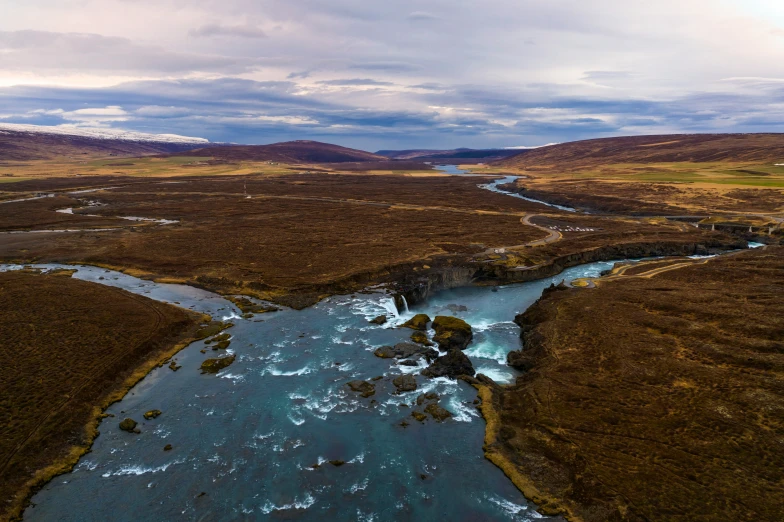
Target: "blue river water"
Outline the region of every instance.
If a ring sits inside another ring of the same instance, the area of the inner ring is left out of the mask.
[[[536,203],[568,212],[577,212],[575,208],[555,204],[527,197],[517,193],[504,190],[499,186],[512,183],[521,177],[514,175],[510,175],[494,181],[492,183],[479,185],[479,187],[490,191],[524,200],[529,202]],[[453,175],[475,175],[469,171],[461,169],[454,165],[435,165],[434,168],[442,172]]]
[[[504,383],[514,379],[516,372],[504,364],[507,351],[520,349],[519,330],[511,319],[532,304],[550,283],[597,275],[614,264],[609,262],[574,267],[551,279],[496,288],[472,287],[445,291],[399,315],[390,296],[378,292],[333,297],[303,311],[284,310],[243,320],[232,304],[219,296],[187,286],[159,284],[94,267],[79,267],[74,277],[124,288],[148,297],[211,314],[215,319],[232,320],[230,353],[236,354],[236,362],[216,375],[203,375],[198,371],[202,361],[217,354],[200,341],[175,356],[181,370],[174,372],[166,366],[153,371],[120,401],[109,408],[91,452],[82,458],[73,472],[56,478],[35,495],[23,518],[28,521],[251,520],[261,519],[386,521],[391,520],[554,520],[539,514],[497,467],[483,458],[484,421],[473,403],[477,392],[466,383],[445,378],[428,379],[418,374],[422,367],[405,367],[372,355],[376,347],[406,341],[412,331],[396,327],[415,313],[459,316],[472,324],[476,338],[466,351],[478,371]],[[453,417],[440,424],[430,419],[421,424],[411,417],[418,395],[434,390]],[[348,380],[376,378],[376,394],[364,399],[346,387]],[[405,372],[416,374],[418,390],[398,395],[390,379]],[[138,420],[141,434],[119,431],[118,422],[127,416]],[[385,326],[371,325],[368,320],[383,313],[391,319]],[[154,408],[164,412],[157,419],[144,420],[143,413]],[[329,460],[346,461],[337,468]]]

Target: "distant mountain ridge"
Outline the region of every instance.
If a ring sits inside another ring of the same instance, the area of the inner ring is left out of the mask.
[[[232,161],[270,161],[282,163],[345,163],[368,162],[387,162],[389,158],[368,152],[326,143],[306,140],[298,140],[267,145],[220,145],[195,149],[188,152],[189,156],[211,157],[217,159]]]
[[[210,143],[206,139],[167,134],[152,134],[110,129],[93,129],[73,127],[51,127],[0,123],[0,162],[42,160],[58,158],[71,158],[116,156],[123,157],[162,154],[186,151]]]
[[[458,149],[446,150],[413,149],[407,150],[380,150],[375,153],[393,160],[410,160],[438,162],[463,162],[467,163],[476,162],[489,162],[498,160],[520,154],[521,150],[503,149],[481,149],[459,148]]]
[[[565,143],[528,150],[523,153],[494,163],[500,167],[540,170],[560,169],[571,170],[598,167],[603,165],[628,163],[637,164],[689,162],[758,162],[784,163],[784,133],[757,133],[753,134],[692,134],[635,136],[604,138]]]

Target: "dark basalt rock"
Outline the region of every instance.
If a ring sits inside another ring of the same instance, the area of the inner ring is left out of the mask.
[[[130,418],[127,418],[119,423],[119,428],[124,431],[131,433],[139,433],[137,426],[138,423],[134,420]]]
[[[371,324],[382,325],[386,323],[387,321],[387,316],[385,315],[381,315],[369,321]]]
[[[330,460],[329,463],[334,466],[337,467],[338,467],[342,466],[346,464],[346,462],[342,460]]]
[[[469,358],[460,349],[452,349],[445,355],[438,358],[427,368],[421,374],[428,377],[437,377],[446,376],[452,378],[456,378],[462,375],[467,375],[471,376],[475,375],[475,371]]]
[[[163,450],[166,451],[171,451],[173,448],[171,444],[168,444],[164,446]]]
[[[363,398],[369,397],[375,394],[375,385],[369,382],[360,380],[355,380],[347,383],[347,385],[352,391],[360,393]]]
[[[429,347],[434,346],[434,343],[428,339],[426,334],[421,331],[415,331],[411,336],[411,340],[415,343],[423,345]]]
[[[154,419],[161,415],[163,413],[159,410],[155,409],[156,410],[152,410],[148,411],[143,415],[146,420]]]
[[[182,367],[179,365],[177,365],[176,361],[171,361],[170,365],[169,363],[169,368],[173,371],[177,371]]]
[[[414,366],[418,366],[418,363],[419,359],[405,359],[407,360],[403,360],[398,363],[399,366],[408,366],[412,367]]]
[[[452,312],[454,313],[459,312],[463,312],[468,311],[468,309],[465,305],[449,304],[446,308]]]
[[[383,346],[374,351],[374,355],[381,358],[392,358],[405,359],[417,355],[424,355],[428,360],[438,356],[438,353],[433,349],[415,344],[409,343],[399,343],[393,347],[391,346]]]
[[[417,383],[415,378],[413,375],[405,374],[396,377],[392,380],[393,384],[397,389],[397,393],[400,393],[417,390]]]
[[[231,341],[227,340],[223,340],[215,344],[212,349],[215,350],[222,350],[226,349],[230,346],[231,342]]]
[[[441,422],[447,419],[452,417],[452,414],[447,410],[440,406],[436,403],[429,403],[424,409],[424,411],[432,416],[436,421]]]
[[[423,422],[427,419],[427,415],[421,412],[417,411],[413,411],[411,415],[413,417],[418,421]]]
[[[431,320],[429,316],[425,314],[417,314],[412,318],[408,321],[402,325],[402,327],[411,328],[411,329],[423,331],[427,329],[427,324],[431,322]]]
[[[229,340],[231,337],[231,335],[227,333],[223,333],[205,341],[205,344],[218,343]]]
[[[205,360],[202,364],[200,368],[203,374],[208,373],[216,373],[232,364],[235,361],[236,357],[235,355],[225,357],[210,359]]]
[[[433,322],[433,327],[437,333],[433,340],[438,343],[440,351],[448,351],[453,349],[464,350],[472,340],[472,330],[470,325],[461,319],[449,316],[437,316]]]

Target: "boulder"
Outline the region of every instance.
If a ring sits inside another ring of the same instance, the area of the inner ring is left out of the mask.
[[[366,398],[371,396],[375,394],[375,385],[369,382],[360,380],[355,380],[347,383],[347,385],[352,391],[360,393],[362,397]]]
[[[380,315],[369,321],[371,324],[382,325],[386,323],[387,319],[386,315]]]
[[[423,331],[427,329],[427,324],[431,322],[431,320],[429,316],[425,314],[417,314],[412,318],[402,325],[402,327],[411,328],[411,329]]]
[[[421,412],[417,411],[413,411],[411,415],[413,417],[418,421],[423,422],[427,419],[427,415]]]
[[[411,367],[418,366],[418,362],[420,359],[418,358],[416,359],[408,359],[402,360],[397,364],[400,366],[407,366]]]
[[[146,420],[154,419],[161,415],[163,413],[159,410],[155,409],[156,410],[151,410],[147,412],[143,415]]]
[[[450,316],[437,316],[433,322],[433,327],[437,333],[433,340],[439,345],[439,349],[443,351],[448,351],[453,349],[464,350],[472,340],[472,330],[470,325],[461,319]]]
[[[119,423],[119,427],[121,430],[133,433],[138,433],[137,426],[137,422],[131,418],[127,418]]]
[[[428,393],[419,395],[416,400],[416,403],[419,407],[427,401],[439,401],[440,397],[437,393],[433,392]]]
[[[231,342],[232,341],[226,340],[225,340],[217,342],[212,349],[215,350],[222,350],[226,349],[230,346]]]
[[[415,331],[411,336],[411,340],[415,343],[423,345],[429,347],[434,345],[434,343],[428,339],[426,334],[421,331]]]
[[[436,359],[429,367],[422,371],[422,375],[433,378],[436,377],[446,376],[452,378],[456,378],[462,375],[467,375],[471,376],[475,375],[475,371],[469,358],[460,349],[450,349],[447,354]]]
[[[235,354],[230,356],[218,358],[208,359],[203,362],[200,368],[203,374],[208,373],[216,373],[232,364],[236,358]]]
[[[455,313],[468,311],[468,309],[465,305],[449,304],[446,308],[452,312]]]
[[[374,351],[374,355],[381,358],[394,358],[403,359],[411,357],[415,355],[424,355],[428,360],[438,356],[438,353],[434,350],[430,348],[411,343],[399,343],[393,347],[391,346],[383,346]]]
[[[173,448],[171,444],[166,444],[163,449],[165,451],[171,451]]]
[[[401,393],[406,392],[413,391],[417,389],[417,384],[416,380],[414,376],[409,374],[405,374],[396,377],[392,380],[393,384],[397,389],[397,393]]]
[[[453,416],[449,411],[440,406],[436,403],[429,403],[424,409],[424,411],[432,416],[436,421],[441,422]]]

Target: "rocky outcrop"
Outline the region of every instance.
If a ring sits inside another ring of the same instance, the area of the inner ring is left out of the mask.
[[[452,316],[437,316],[433,322],[433,327],[436,332],[434,341],[438,343],[440,351],[448,351],[453,349],[464,350],[472,340],[472,330],[470,325],[463,320]]]
[[[442,422],[447,419],[452,417],[452,413],[445,409],[436,403],[429,403],[424,409],[425,412],[431,415],[432,418],[438,422]]]
[[[452,349],[446,355],[439,357],[427,368],[423,370],[422,375],[433,378],[444,376],[452,378],[456,378],[462,375],[467,375],[471,376],[475,375],[475,371],[469,358],[460,349]]]
[[[386,323],[388,319],[386,315],[380,315],[369,321],[369,323],[378,325],[382,325]]]
[[[415,331],[411,336],[411,340],[416,343],[429,347],[436,344],[430,341],[425,333],[421,331]]]
[[[409,374],[406,374],[395,377],[392,381],[397,390],[397,393],[402,393],[411,391],[415,391],[417,388],[417,384],[416,380],[414,376]]]
[[[434,358],[438,357],[438,352],[428,347],[410,343],[400,343],[393,346],[384,346],[379,348],[374,351],[374,355],[381,358],[388,358],[405,359],[417,355],[424,355],[429,361]]]
[[[360,380],[355,380],[347,383],[347,386],[353,391],[359,393],[363,398],[367,398],[375,394],[375,385],[369,382]]]
[[[431,320],[429,316],[425,314],[417,314],[412,318],[402,325],[402,327],[410,328],[416,330],[425,331],[427,328],[427,324],[431,322]]]
[[[205,360],[200,367],[202,374],[214,374],[227,367],[235,362],[236,356],[234,355],[224,357],[209,359]]]

